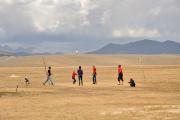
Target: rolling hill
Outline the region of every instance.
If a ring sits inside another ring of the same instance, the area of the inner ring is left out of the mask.
[[[105,46],[98,50],[92,51],[94,52],[90,52],[87,54],[180,54],[180,43],[177,43],[173,41],[167,40],[169,41],[162,42],[150,40],[140,40],[142,41],[138,41],[125,44],[115,44],[111,43]]]
[[[11,46],[5,45],[0,45],[0,56],[9,56],[13,55],[18,56],[22,56],[37,55],[60,55],[64,53],[60,52],[54,53],[44,52],[34,52],[37,51],[36,48],[31,47],[27,48],[22,47],[14,48],[9,47]]]
[[[12,56],[14,54],[12,53],[2,51],[0,51],[0,56]]]

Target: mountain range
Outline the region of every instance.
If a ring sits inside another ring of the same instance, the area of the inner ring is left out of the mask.
[[[89,54],[180,54],[180,43],[179,43],[172,41],[169,40],[162,42],[151,40],[142,40],[138,41],[125,44],[117,44],[111,43],[97,50],[90,52],[87,53]]]
[[[163,42],[161,42],[153,40],[149,40],[145,39],[146,40],[135,41],[137,42],[132,42],[125,44],[119,44],[111,43],[97,50],[91,52],[85,53],[88,54],[180,54],[180,43],[168,40]],[[35,52],[36,50],[37,49],[32,47],[30,48],[25,48],[21,47],[14,49],[6,45],[5,46],[1,45],[0,46],[0,56],[7,56],[16,55],[20,56],[33,55],[45,55],[60,54],[64,54],[60,52],[56,53],[41,53]]]
[[[2,55],[6,56],[13,55],[29,55],[33,53],[34,49],[35,48],[27,48],[19,47],[15,49],[12,48],[6,45],[5,46],[1,45],[0,46],[0,51],[1,55],[0,53],[1,57]]]
[[[60,52],[55,53],[41,52],[35,52],[37,51],[36,48],[31,47],[27,48],[19,47],[15,49],[10,47],[6,45],[2,46],[4,45],[0,45],[0,56],[21,56],[36,55],[45,55],[60,54],[64,54]]]

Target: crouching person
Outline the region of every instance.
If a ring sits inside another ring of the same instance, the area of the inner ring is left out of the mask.
[[[24,78],[26,86],[28,86],[30,83],[30,81],[26,75],[25,78]]]
[[[132,77],[128,83],[130,84],[130,87],[135,87],[136,86],[135,79],[134,81]]]

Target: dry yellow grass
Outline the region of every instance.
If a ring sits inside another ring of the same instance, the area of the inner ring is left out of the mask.
[[[180,56],[176,55],[145,56],[133,55],[87,55],[63,55],[61,56],[45,56],[46,59],[49,65],[53,66],[52,70],[54,74],[53,77],[55,84],[54,88],[52,85],[42,86],[42,83],[46,78],[41,56],[19,57],[16,58],[12,57],[1,57],[0,60],[0,116],[0,120],[145,120],[180,120],[180,73],[179,75],[180,67]],[[72,86],[71,73],[72,71],[77,69],[78,65],[82,65],[84,72],[84,86],[80,88],[77,84]],[[122,64],[124,69],[124,75],[125,81],[124,85],[117,85],[116,74],[117,64]],[[98,75],[97,77],[98,83],[97,85],[92,85],[91,77],[91,66],[96,64]],[[130,77],[135,79],[137,83],[137,88],[131,88],[127,83]],[[31,86],[26,87],[24,83],[24,77],[26,74],[31,80]],[[19,86],[18,93],[15,92],[15,88],[18,83]]]

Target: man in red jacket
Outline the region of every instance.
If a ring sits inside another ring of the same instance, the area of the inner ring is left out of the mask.
[[[96,71],[96,67],[94,65],[92,70],[93,74],[92,72],[93,78],[93,84],[97,84],[96,78],[97,72]]]
[[[123,77],[123,71],[121,65],[119,65],[118,68],[118,80],[119,84],[118,84],[119,86],[121,82],[119,81],[122,81],[122,86],[123,84],[123,80],[124,82]]]

